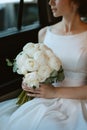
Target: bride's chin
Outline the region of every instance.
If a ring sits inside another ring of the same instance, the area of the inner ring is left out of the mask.
[[[61,15],[56,11],[52,10],[52,13],[54,17],[59,17]]]
[[[55,13],[53,13],[53,16],[55,17],[59,17],[61,16]]]

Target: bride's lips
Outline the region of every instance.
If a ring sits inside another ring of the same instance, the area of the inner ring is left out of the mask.
[[[52,12],[56,12],[58,10],[55,8],[51,8]]]

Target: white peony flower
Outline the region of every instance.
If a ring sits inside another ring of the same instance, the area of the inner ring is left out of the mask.
[[[38,47],[38,50],[42,50],[44,52],[49,49],[46,45],[42,43],[39,43],[34,45],[37,49]]]
[[[39,84],[40,80],[38,73],[35,71],[36,72],[27,73],[24,78],[23,80],[23,84],[24,82],[28,87],[32,87],[33,88],[34,87],[39,88]]]
[[[24,65],[27,71],[29,72],[38,70],[39,66],[38,62],[33,59],[29,58],[31,59],[25,60]]]
[[[50,58],[54,57],[54,52],[53,54],[52,50],[49,49],[45,51],[47,56]]]
[[[34,58],[40,65],[44,65],[48,64],[48,58],[46,54],[42,51],[38,51],[34,53]]]
[[[23,51],[19,53],[16,57],[16,63],[19,65],[24,62],[24,60],[28,59],[27,55],[26,55]]]
[[[38,47],[37,49],[34,45],[34,43],[30,43],[26,44],[23,48],[24,53],[28,55],[29,57],[33,57],[34,53],[39,50],[38,49]]]
[[[19,74],[23,74],[23,75],[27,74],[27,71],[25,67],[23,65],[21,68],[17,69],[17,73]]]
[[[40,66],[38,70],[38,74],[40,78],[40,82],[44,82],[50,75],[51,71],[52,72],[51,68],[47,65],[42,65],[44,66]]]
[[[15,60],[16,60],[16,66],[15,67],[17,68],[17,72],[20,74],[25,74],[27,71],[25,67],[25,62],[23,62],[28,60],[28,56],[24,53],[22,52],[18,54]]]
[[[26,50],[30,49],[34,47],[34,44],[31,42],[27,43],[23,48],[23,51],[28,51]]]
[[[22,51],[22,52],[18,54],[15,60],[16,60],[16,66],[15,66],[17,69],[17,73],[20,74],[24,74],[24,76],[27,72],[36,71],[37,70],[39,66],[38,62],[33,59],[29,57],[28,56],[27,54]]]
[[[53,57],[49,59],[49,66],[54,70],[59,71],[61,64],[60,60],[56,57]]]

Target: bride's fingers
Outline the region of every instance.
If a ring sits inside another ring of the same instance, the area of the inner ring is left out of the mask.
[[[29,89],[28,91],[32,93],[36,93],[37,94],[41,92],[40,90],[34,89]]]
[[[28,87],[27,88],[26,84],[22,83],[22,87],[23,89],[27,89]]]
[[[28,88],[29,87],[26,88],[25,86],[24,90],[31,93],[40,93],[41,90],[40,89]]]
[[[42,97],[41,94],[35,93],[27,93],[28,96],[32,97],[36,97],[41,98]]]

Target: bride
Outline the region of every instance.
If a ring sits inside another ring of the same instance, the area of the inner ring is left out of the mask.
[[[83,20],[82,22],[81,17],[83,17],[87,16],[87,0],[49,0],[49,4],[51,8],[54,17],[57,17],[62,16],[62,21],[56,24],[49,26],[46,27],[40,30],[38,36],[39,42],[42,42],[47,46],[52,49],[56,56],[58,56],[61,60],[63,65],[65,77],[64,81],[60,83],[56,83],[51,85],[41,84],[40,83],[40,88],[34,89],[29,88],[23,84],[22,85],[23,90],[27,91],[27,95],[32,96],[30,97],[35,97],[34,99],[28,102],[27,102],[20,107],[19,108],[16,104],[16,100],[18,99],[13,99],[0,103],[0,130],[48,130],[46,129],[55,130],[86,130],[87,128],[87,25]]]

